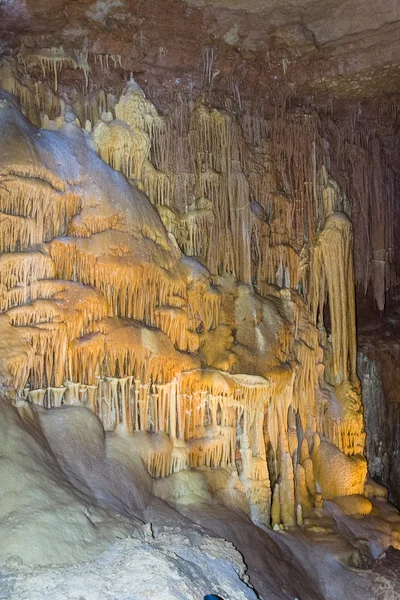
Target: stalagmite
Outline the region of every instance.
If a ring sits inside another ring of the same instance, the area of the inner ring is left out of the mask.
[[[49,406],[53,407],[57,407],[61,406],[64,396],[65,393],[67,388],[63,386],[63,387],[56,388],[51,386],[48,390],[49,395],[51,399],[50,400]]]
[[[305,477],[307,488],[310,494],[313,495],[316,493],[316,489],[314,473],[314,469],[312,460],[310,458],[306,458],[301,464],[305,471]]]
[[[302,505],[298,504],[296,508],[296,521],[298,526],[302,526],[303,524],[303,512]]]
[[[90,385],[86,386],[88,403],[92,411],[96,414],[97,414],[97,401],[96,397],[97,395],[98,385],[92,384],[94,385]]]
[[[299,461],[300,459],[300,464],[304,466],[304,464],[303,464],[306,460],[310,458],[309,446],[307,438],[304,437],[301,443],[300,448],[300,456]]]
[[[295,499],[297,510],[300,505],[302,518],[310,516],[311,511],[313,506],[312,501],[312,496],[307,485],[306,478],[306,473],[305,469],[301,464],[297,464],[295,474]],[[310,482],[310,488],[312,485]]]
[[[319,438],[318,434],[315,434],[314,439],[312,455],[313,468],[315,473],[315,480],[318,485],[317,491],[322,493],[324,499],[328,499],[343,496],[363,493],[364,485],[367,472],[367,465],[364,457],[360,455],[352,456],[346,456],[337,447],[326,440]],[[332,467],[330,469],[326,468],[328,464]]]
[[[279,454],[280,472],[279,488],[280,508],[280,513],[282,524],[286,527],[291,527],[295,525],[295,501],[294,484],[293,463],[288,448],[287,436],[282,431],[280,435]]]
[[[271,511],[271,522],[274,529],[281,524],[281,514],[280,509],[281,511],[280,494],[280,487],[278,482],[274,488]]]
[[[66,388],[65,397],[65,401],[64,399],[65,404],[78,404],[80,400],[79,395],[79,390],[82,384],[78,383],[74,383],[70,381],[65,381],[64,383]]]
[[[322,493],[318,492],[314,495],[314,505],[316,510],[321,510],[323,507],[323,497]]]
[[[28,398],[32,403],[37,404],[41,406],[44,406],[44,400],[46,392],[46,390],[44,389],[38,389],[34,390],[31,390],[28,394]]]

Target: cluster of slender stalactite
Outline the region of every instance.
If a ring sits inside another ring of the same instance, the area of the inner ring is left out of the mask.
[[[100,418],[106,430],[142,436],[142,456],[152,477],[165,477],[182,470],[211,467],[229,469],[238,474],[253,518],[278,527],[298,524],[323,502],[314,467],[328,443],[341,450],[347,460],[363,452],[364,436],[360,392],[355,366],[356,348],[353,249],[354,236],[349,202],[326,168],[321,168],[314,126],[291,121],[287,129],[279,114],[272,122],[245,112],[239,118],[226,107],[216,108],[205,102],[184,103],[162,116],[132,79],[119,99],[111,100],[98,90],[81,126],[102,160],[127,177],[117,180],[129,197],[124,205],[114,186],[112,200],[85,188],[85,181],[62,178],[39,164],[25,168],[4,159],[0,166],[0,376],[20,397],[46,408],[75,404],[87,406]],[[44,111],[45,96],[24,96],[7,63],[2,74],[7,89],[27,104],[26,114]],[[52,74],[56,91],[59,71],[70,60],[61,53],[38,54],[26,61]],[[51,111],[40,119],[50,129],[64,129],[58,106],[51,95]],[[324,315],[326,305],[329,310],[331,331],[328,337]],[[91,170],[94,159],[83,158],[83,169]],[[14,350],[6,352],[9,340]]]
[[[377,103],[365,108],[358,103],[339,120],[332,118],[333,107],[317,112],[307,107],[291,108],[288,91],[277,90],[270,102],[233,102],[231,98],[218,99],[219,109],[214,109],[212,95],[203,103],[182,97],[162,116],[132,81],[119,99],[92,82],[83,95],[81,91],[74,93],[71,103],[81,126],[93,131],[95,143],[102,158],[142,186],[154,204],[171,208],[163,214],[163,219],[187,254],[204,257],[212,273],[230,272],[257,283],[260,290],[267,283],[286,281],[294,289],[307,290],[299,272],[299,258],[305,242],[312,242],[324,219],[323,203],[318,192],[318,172],[323,163],[338,176],[346,197],[344,211],[351,209],[357,227],[355,249],[356,283],[365,293],[371,288],[378,308],[383,310],[387,298],[393,299],[397,292],[397,277],[394,265],[394,223],[395,173],[383,144],[394,133],[390,126],[396,119],[386,105]],[[95,54],[60,48],[47,48],[33,52],[21,50],[16,61],[5,57],[0,67],[0,85],[18,97],[32,121],[53,128],[63,124],[60,101],[57,95],[58,75],[63,69],[80,69],[88,78],[91,66],[100,65],[102,69],[122,67],[121,57]],[[274,250],[258,257],[250,274],[249,239],[260,235],[260,228],[269,230],[261,234]],[[203,82],[206,87],[210,83],[205,64],[212,64],[213,48],[205,48]],[[215,240],[220,238],[223,232],[225,251],[220,257],[215,251]],[[248,234],[243,239],[241,248],[232,245],[232,237],[245,230]],[[242,264],[235,264],[235,254],[243,250]],[[30,78],[36,67],[42,72],[42,78]],[[45,80],[54,77],[53,85],[47,85]]]

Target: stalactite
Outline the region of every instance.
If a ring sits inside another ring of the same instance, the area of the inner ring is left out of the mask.
[[[249,188],[247,179],[241,171],[239,161],[232,161],[232,170],[229,174],[228,181],[228,193],[229,213],[233,239],[234,239],[235,271],[237,278],[241,281],[247,283],[251,282],[250,240],[251,224],[251,215],[249,197]]]
[[[49,186],[39,181],[32,185],[32,181],[26,178],[6,178],[2,179],[0,190],[0,203],[1,207],[0,220],[0,252],[14,252],[26,249],[31,246],[64,234],[68,223],[74,215],[80,211],[80,197],[71,194],[61,195],[56,194]]]
[[[209,230],[214,225],[214,216],[210,202],[205,198],[199,198],[193,205],[189,207],[185,213],[179,214],[161,204],[158,205],[159,214],[167,230],[174,235],[180,247],[187,256],[194,256],[201,257],[205,259],[208,255],[210,242]]]
[[[322,315],[325,299],[324,286],[326,281],[329,300],[330,314],[332,322],[333,368],[334,383],[339,384],[351,377],[356,377],[356,340],[355,317],[354,282],[352,255],[352,229],[350,220],[342,213],[331,213],[326,220],[325,226],[319,236],[314,258],[314,296],[313,300],[314,318],[316,322],[317,310]]]
[[[78,68],[82,70],[84,74],[86,86],[88,85],[88,74],[90,69],[87,60],[87,54],[83,52],[68,53],[61,47],[53,47],[51,48],[44,48],[26,56],[20,55],[21,60],[30,67],[34,65],[39,65],[42,70],[43,77],[45,80],[48,74],[54,76],[54,88],[57,93],[59,81],[59,74],[62,69],[66,67]]]
[[[308,424],[309,426],[312,420],[315,416],[315,389],[317,385],[316,356],[316,351],[315,347],[308,345],[303,341],[299,341],[295,346],[295,352],[298,363],[298,368],[297,375],[294,382],[294,398],[293,403],[294,407],[299,413],[304,430]]]
[[[40,113],[46,113],[52,120],[60,115],[61,107],[60,100],[47,83],[39,81],[35,82],[26,75],[21,83],[17,66],[13,60],[4,57],[0,66],[0,87],[14,95],[24,108],[26,114],[31,121],[40,127]]]
[[[75,379],[88,384],[93,385],[97,377],[100,373],[104,355],[104,344],[105,346],[104,336],[100,333],[92,333],[78,339],[69,346],[68,359],[68,377],[73,380]]]
[[[99,119],[93,131],[93,138],[98,152],[102,159],[115,169],[124,173],[127,177],[139,180],[143,180],[143,167],[150,150],[150,141],[146,133],[140,130],[133,135],[128,126],[121,122],[113,122],[107,123]]]

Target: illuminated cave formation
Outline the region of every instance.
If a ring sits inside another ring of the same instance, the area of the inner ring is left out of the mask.
[[[182,497],[211,497],[248,515],[262,530],[294,531],[310,523],[316,533],[327,502],[331,516],[377,513],[370,500],[387,492],[367,479],[366,437],[361,384],[357,372],[356,292],[365,289],[381,312],[395,290],[393,213],[394,187],[381,194],[359,200],[375,177],[390,177],[382,163],[383,150],[357,130],[352,117],[342,123],[294,108],[278,87],[272,104],[263,108],[241,99],[234,85],[235,98],[212,93],[214,49],[203,52],[203,93],[190,97],[145,93],[132,74],[119,90],[91,84],[92,70],[108,73],[123,66],[120,55],[57,48],[25,48],[3,57],[0,66],[0,346],[0,381],[4,398],[30,423],[67,410],[89,409],[100,420],[108,441],[117,439],[139,454],[156,496],[173,504]],[[63,84],[65,72],[81,78],[77,88]],[[379,215],[375,229],[368,222]]]
[[[239,131],[230,114],[197,106],[188,117],[186,143],[194,159],[193,172],[186,173],[200,197],[182,214],[173,198],[174,180],[148,160],[151,148],[159,166],[170,164],[171,130],[134,81],[130,82],[115,107],[116,120],[98,121],[92,133],[100,157],[138,183],[131,185],[104,165],[89,147],[88,137],[73,123],[56,132],[38,130],[23,117],[11,96],[2,95],[2,124],[8,133],[7,148],[1,159],[2,181],[1,281],[3,302],[2,339],[16,339],[13,355],[2,358],[3,377],[19,396],[46,407],[83,403],[97,414],[107,431],[145,432],[152,434],[143,456],[152,477],[164,477],[181,470],[201,467],[228,468],[238,472],[253,516],[269,526],[273,488],[274,503],[280,502],[278,524],[291,525],[310,509],[315,491],[312,462],[306,471],[307,493],[295,493],[295,478],[303,478],[297,447],[311,444],[315,433],[323,435],[349,456],[362,454],[364,443],[362,409],[355,367],[356,347],[352,228],[350,218],[340,210],[340,189],[325,173],[318,193],[326,217],[310,251],[311,267],[306,270],[310,280],[300,288],[301,257],[292,246],[291,201],[282,193],[273,198],[273,216],[268,223],[261,203],[257,212],[251,210],[249,183],[239,164]],[[321,314],[327,296],[332,324],[332,343],[327,341],[317,314]],[[345,494],[362,491],[364,460],[352,472],[353,489],[346,489]],[[331,373],[324,375],[319,368],[327,351],[332,357]],[[255,189],[261,190],[263,173],[251,173]],[[267,455],[273,456],[273,473],[269,473]],[[145,190],[158,212],[137,187]]]

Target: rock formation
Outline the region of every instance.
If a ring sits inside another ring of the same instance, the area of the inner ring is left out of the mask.
[[[123,455],[130,475],[132,457],[140,456],[146,472],[140,477],[157,497],[173,505],[219,504],[245,514],[263,531],[329,530],[323,520],[328,514],[347,543],[357,534],[351,515],[386,515],[372,503],[386,492],[367,480],[367,472],[386,485],[396,480],[377,459],[371,430],[379,412],[368,388],[367,445],[357,358],[356,306],[364,293],[378,312],[393,306],[397,293],[395,205],[399,173],[396,164],[394,103],[338,104],[329,108],[321,98],[309,104],[295,95],[290,84],[273,87],[261,103],[263,89],[242,96],[236,80],[231,80],[231,91],[214,89],[216,50],[213,44],[203,47],[200,89],[141,86],[119,54],[94,52],[86,47],[9,45],[0,62],[0,381],[7,422],[48,441],[53,457],[49,469],[67,470],[65,480],[127,515],[133,509],[110,491],[103,473],[100,484],[90,483],[88,466],[79,474],[54,446],[54,413],[68,429],[67,411],[76,429],[81,409],[90,410],[99,472],[108,464],[108,443],[124,445]],[[105,531],[95,549],[99,552],[109,540],[109,513],[95,515]],[[101,22],[108,10],[98,2],[84,17]],[[364,390],[369,366],[361,356],[359,366]],[[397,524],[386,537],[400,547]],[[83,499],[67,491],[80,515]],[[0,549],[0,559],[9,559],[17,549]],[[254,594],[239,584],[243,599]],[[130,527],[124,520],[119,528],[125,536]],[[142,508],[135,507],[135,517],[143,519]],[[98,84],[93,78],[100,71],[105,77]],[[150,551],[163,554],[164,545]],[[382,118],[371,125],[371,115]],[[68,487],[62,476],[57,485]],[[118,489],[124,489],[118,474]]]
[[[323,169],[318,195],[325,218],[313,245],[307,248],[310,263],[302,265],[293,230],[293,201],[284,194],[268,187],[247,149],[231,113],[199,105],[181,115],[178,130],[158,112],[132,79],[115,106],[115,118],[105,112],[89,134],[65,115],[55,130],[37,129],[21,113],[13,97],[3,93],[1,108],[2,128],[6,137],[1,160],[3,340],[7,343],[2,359],[3,384],[13,388],[18,396],[45,407],[85,403],[101,420],[105,430],[148,434],[142,455],[152,477],[166,477],[181,470],[206,467],[230,469],[241,481],[253,518],[270,525],[271,491],[278,484],[282,524],[295,525],[294,475],[299,464],[296,448],[316,432],[324,435],[348,456],[360,454],[358,476],[352,469],[352,486],[343,488],[344,495],[362,491],[365,475],[363,418],[355,363],[356,351],[352,224],[340,205],[340,190]],[[326,295],[331,317],[332,341],[327,340],[322,319]],[[317,466],[322,488],[323,472],[335,469],[333,456],[326,454]],[[271,158],[265,158],[265,169],[274,170]],[[332,361],[323,375],[318,366],[327,362]],[[302,511],[309,510],[308,498]]]

